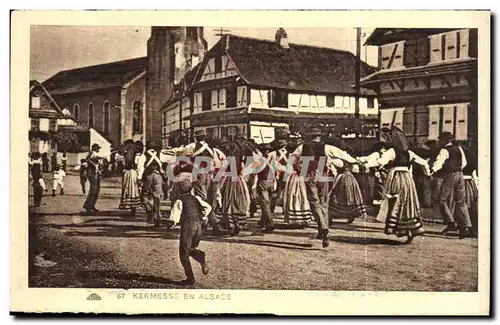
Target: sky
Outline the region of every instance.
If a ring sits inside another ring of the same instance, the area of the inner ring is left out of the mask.
[[[145,56],[147,40],[150,36],[150,27],[104,26],[32,26],[30,42],[30,79],[35,79],[42,82],[58,72],[64,70]],[[346,50],[356,53],[356,28],[286,28],[290,43],[305,44]],[[273,40],[278,27],[274,28],[238,28],[224,27],[231,34]],[[370,64],[377,65],[377,49],[373,47],[361,47],[361,58]],[[219,39],[214,30],[221,27],[214,27],[204,26],[205,38],[210,49]],[[362,43],[371,34],[372,29],[362,29]]]

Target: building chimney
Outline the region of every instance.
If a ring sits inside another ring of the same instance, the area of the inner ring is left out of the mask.
[[[282,48],[289,48],[288,39],[286,31],[282,28],[279,28],[276,33],[275,35],[275,39],[277,43],[279,43]]]

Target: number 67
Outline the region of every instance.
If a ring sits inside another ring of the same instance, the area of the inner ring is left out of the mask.
[[[125,295],[124,293],[119,293],[118,295],[117,293],[117,298],[120,299],[124,299]]]

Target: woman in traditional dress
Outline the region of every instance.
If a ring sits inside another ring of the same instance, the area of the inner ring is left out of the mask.
[[[414,162],[424,167],[428,176],[429,174],[429,167],[427,161],[410,151],[403,132],[398,127],[392,127],[388,135],[382,139],[389,142],[391,148],[382,154],[380,158],[376,160],[376,166],[372,166],[368,165],[367,167],[382,167],[389,170],[384,186],[384,197],[377,220],[385,223],[384,233],[388,235],[394,234],[398,237],[407,237],[407,244],[411,243],[414,237],[425,233],[421,220],[422,216],[422,212],[418,198],[414,181],[410,172],[410,166]]]
[[[478,187],[477,158],[477,154],[470,148],[463,148],[467,160],[467,164],[463,170],[465,185],[465,198],[467,207],[468,207],[472,225],[472,235],[477,238],[478,234]]]
[[[333,219],[344,218],[348,218],[348,224],[352,223],[354,219],[359,217],[366,218],[366,207],[363,200],[363,195],[357,182],[351,171],[354,165],[343,161],[339,159],[335,159],[334,162],[338,173],[334,180],[330,190],[329,205],[329,213],[330,225]]]
[[[225,160],[223,168],[227,176],[223,176],[220,181],[220,186],[221,206],[218,214],[222,217],[221,225],[230,231],[231,235],[236,236],[242,229],[246,229],[250,203],[250,193],[243,173],[246,156],[252,156],[253,153],[250,146],[241,139],[236,138],[233,142],[221,146],[221,150],[228,158]],[[235,163],[231,162],[233,158]]]
[[[308,226],[310,221],[313,220],[313,216],[309,202],[307,198],[307,191],[305,183],[305,177],[301,175],[301,164],[300,160],[296,160],[291,168],[288,172],[288,177],[285,176],[286,180],[283,197],[283,202],[284,222],[293,227],[303,228]],[[296,140],[294,145],[288,148],[288,152],[293,152],[302,142],[302,140]]]
[[[132,215],[134,215],[138,206],[141,206],[141,200],[137,183],[138,179],[137,166],[135,161],[136,157],[136,146],[133,140],[129,139],[124,142],[124,145],[121,154],[123,157],[123,164],[124,170],[122,178],[122,185],[121,198],[120,202],[119,209],[126,210],[130,210]]]

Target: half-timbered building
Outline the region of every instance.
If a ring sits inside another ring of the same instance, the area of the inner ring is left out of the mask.
[[[352,53],[329,48],[301,45],[289,43],[285,31],[281,28],[276,34],[276,41],[265,40],[225,34],[206,54],[203,60],[186,77],[183,88],[172,98],[165,103],[162,110],[162,137],[164,146],[172,145],[181,133],[190,134],[195,136],[206,135],[215,138],[239,134],[258,143],[272,141],[278,129],[282,128],[306,130],[308,126],[319,123],[346,129],[346,136],[349,131],[355,116],[356,96],[354,87],[356,58]],[[375,137],[378,114],[378,103],[375,90],[361,89],[359,100],[359,114],[365,126],[364,136]],[[361,61],[361,76],[367,76],[377,70]]]
[[[379,46],[379,70],[362,79],[361,85],[377,92],[380,108],[380,127],[386,127],[393,124],[401,128],[413,144],[421,144],[426,141],[437,139],[440,132],[448,131],[453,133],[457,141],[468,142],[477,142],[477,29],[420,29],[378,28],[367,38],[366,45]]]

